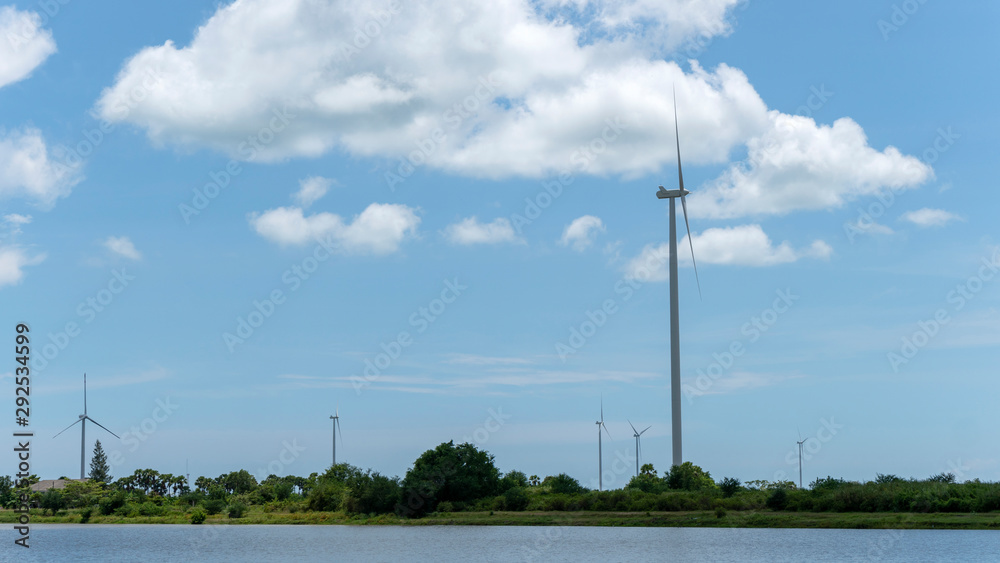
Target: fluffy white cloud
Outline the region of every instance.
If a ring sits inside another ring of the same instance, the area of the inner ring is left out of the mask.
[[[296,203],[304,208],[309,206],[316,201],[325,195],[334,181],[323,177],[315,176],[300,181],[300,189],[293,197]]]
[[[252,214],[249,219],[252,226],[258,234],[282,245],[300,245],[315,240],[328,241],[343,252],[351,254],[387,254],[397,251],[401,243],[409,236],[415,234],[420,221],[414,209],[404,205],[372,203],[349,223],[336,214],[325,212],[304,216],[302,209],[297,207],[281,207],[258,214]]]
[[[16,284],[20,282],[24,275],[23,268],[41,263],[45,258],[44,254],[31,256],[21,248],[17,246],[4,246],[0,248],[0,287]]]
[[[0,170],[5,171],[0,177],[0,197],[25,196],[35,200],[44,207],[50,207],[58,198],[68,195],[71,187],[80,181],[79,165],[71,167],[60,163],[52,159],[39,130],[32,128],[27,128],[23,130],[7,132],[0,130]]]
[[[25,79],[52,54],[56,52],[56,45],[49,30],[41,28],[39,15],[33,12],[19,11],[10,6],[0,7],[0,87]]]
[[[939,209],[928,208],[924,208],[919,210],[907,212],[900,218],[921,227],[936,227],[943,226],[952,221],[963,221],[962,217],[947,211]]]
[[[697,217],[730,218],[752,215],[785,214],[793,211],[836,208],[859,196],[870,195],[887,188],[895,191],[916,187],[934,174],[929,166],[912,156],[905,156],[891,145],[881,152],[868,146],[866,136],[860,126],[849,118],[838,119],[832,126],[817,125],[811,118],[787,115],[772,111],[769,115],[771,126],[765,133],[748,141],[748,160],[731,166],[719,179],[690,197],[692,215]]]
[[[571,245],[577,251],[582,251],[592,244],[598,233],[606,231],[605,227],[601,219],[595,216],[589,215],[585,215],[574,220],[565,228],[559,243],[565,246]]]
[[[209,146],[243,159],[275,160],[290,156],[315,156],[339,146],[352,154],[399,158],[475,176],[538,175],[569,169],[591,173],[654,171],[670,159],[672,112],[669,90],[675,85],[682,108],[687,153],[693,161],[723,162],[732,148],[766,128],[766,108],[741,71],[722,65],[710,73],[696,66],[686,76],[679,66],[647,53],[648,18],[668,13],[648,2],[635,2],[601,13],[622,25],[638,17],[633,28],[581,45],[587,22],[546,17],[529,1],[491,2],[428,0],[404,4],[397,14],[384,12],[383,24],[355,3],[243,0],[220,9],[184,48],[170,42],[144,49],[127,62],[115,84],[103,93],[96,107],[103,118],[139,124],[155,142]],[[708,20],[722,18],[732,2],[718,1],[710,11],[690,0],[674,0],[667,29],[681,37],[713,27]],[[153,68],[159,80],[130,112],[113,112]],[[260,137],[260,150],[242,152],[239,145],[249,137]],[[288,123],[275,119],[274,111],[284,112]]]
[[[13,214],[8,214],[3,217],[3,224],[9,228],[9,236],[20,234],[22,225],[29,224],[33,218],[29,215]]]
[[[456,224],[449,225],[445,230],[445,236],[451,243],[464,245],[481,244],[492,244],[512,242],[523,242],[515,233],[511,223],[507,218],[498,218],[492,222],[487,224],[480,223],[476,217],[469,217]]]
[[[133,260],[141,260],[141,254],[135,247],[131,240],[127,236],[117,237],[112,236],[104,241],[104,246],[117,255]]]
[[[807,248],[796,250],[786,241],[775,246],[760,226],[755,224],[732,227],[708,229],[692,238],[697,263],[708,264],[749,266],[769,266],[793,262],[803,258],[827,259],[832,253],[832,246],[821,240],[816,240]],[[626,275],[642,281],[666,281],[669,276],[669,245],[665,243],[660,245],[647,245],[640,254],[627,262],[625,268]],[[686,235],[678,244],[680,263],[690,263],[689,246]]]

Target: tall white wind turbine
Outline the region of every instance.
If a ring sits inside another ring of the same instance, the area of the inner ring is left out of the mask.
[[[84,413],[80,415],[77,420],[66,428],[55,435],[54,438],[61,434],[76,424],[81,422],[81,448],[80,471],[80,479],[85,479],[85,450],[86,446],[85,435],[85,431],[86,421],[88,420],[108,432],[115,437],[120,439],[120,437],[112,432],[102,425],[88,416],[87,411],[86,386],[86,374],[84,374]]]
[[[604,432],[608,434],[609,438],[611,438],[610,433],[608,432],[603,419],[603,398],[601,401],[601,419],[595,422],[598,427],[599,449],[599,490],[603,490],[603,484],[602,480],[603,478],[602,455],[602,438],[601,431],[603,427]]]
[[[629,420],[629,423],[633,430],[636,441],[636,476],[639,476],[640,460],[641,451],[640,438],[643,433],[648,430],[652,426],[648,426],[643,430],[638,432],[634,426]]]
[[[676,98],[674,101],[675,126],[678,160],[679,190],[667,190],[661,185],[656,195],[660,199],[669,199],[669,268],[670,302],[671,374],[672,453],[672,464],[676,466],[683,463],[682,449],[681,420],[680,352],[678,294],[677,249],[675,199],[680,198],[682,205],[698,290],[701,296],[700,283],[698,279],[692,241],[687,213],[685,196],[690,193],[684,189],[679,142],[679,127],[677,123]]]
[[[805,440],[801,440],[801,434],[799,431],[799,436],[800,440],[796,442],[798,443],[799,464],[799,488],[802,489],[802,460],[803,444]]]
[[[332,456],[332,461],[333,465],[336,465],[336,436],[339,431],[341,434],[341,440],[342,438],[342,432],[340,432],[339,413],[339,405],[335,411],[335,415],[329,417],[333,422]]]

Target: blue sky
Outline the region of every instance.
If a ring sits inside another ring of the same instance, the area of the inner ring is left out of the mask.
[[[676,90],[692,234],[702,293],[700,300],[685,240],[680,243],[684,456],[720,478],[789,479],[797,472],[796,439],[806,439],[805,478],[873,479],[877,472],[922,477],[951,470],[961,479],[1000,479],[996,363],[1000,334],[1000,255],[991,162],[996,147],[995,72],[984,63],[997,48],[993,3],[889,2],[601,2],[406,3],[282,2],[255,0],[223,5],[184,1],[158,5],[16,3],[0,7],[0,297],[10,337],[17,322],[31,325],[33,471],[43,478],[77,475],[78,428],[51,439],[82,411],[82,373],[88,373],[88,413],[124,440],[89,427],[87,454],[100,437],[119,477],[139,468],[213,476],[230,470],[305,475],[330,465],[331,414],[339,408],[343,431],[337,459],[399,476],[421,452],[446,440],[471,441],[495,454],[499,468],[543,475],[565,472],[596,487],[596,421],[601,404],[613,440],[604,442],[605,487],[623,486],[635,468],[629,420],[643,429],[643,460],[663,470],[670,464],[669,351],[666,205],[654,197],[657,186],[677,187],[671,88]],[[2,377],[13,398],[13,366]]]

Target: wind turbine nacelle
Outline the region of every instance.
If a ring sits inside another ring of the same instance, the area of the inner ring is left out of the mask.
[[[659,199],[664,199],[682,197],[687,195],[691,192],[681,189],[671,190],[667,190],[660,186],[656,194]]]

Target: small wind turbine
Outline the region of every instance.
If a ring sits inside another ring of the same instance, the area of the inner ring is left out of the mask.
[[[601,429],[603,428],[604,432],[608,434],[609,438],[611,438],[610,433],[608,432],[603,419],[603,398],[601,401],[601,418],[595,423],[598,427],[599,449],[599,490],[603,490],[603,485],[602,481],[603,477],[602,456],[602,440]]]
[[[88,416],[87,411],[86,388],[86,374],[84,374],[84,413],[79,415],[78,420],[73,423],[66,428],[55,435],[54,438],[63,433],[77,423],[81,423],[81,446],[80,477],[81,480],[85,478],[84,467],[85,469],[85,449],[86,445],[85,438],[85,432],[86,420],[90,421],[119,439],[121,438]]]
[[[639,476],[640,456],[641,452],[640,439],[641,435],[652,426],[648,426],[641,432],[637,431],[633,424],[629,420],[629,423],[633,430],[636,441],[636,476]]]
[[[801,490],[803,485],[802,480],[802,458],[803,444],[805,440],[801,440],[801,435],[800,431],[798,432],[800,440],[796,442],[798,443],[799,465],[799,487]]]
[[[669,199],[669,267],[670,301],[671,373],[672,454],[673,466],[683,464],[681,430],[680,349],[679,331],[677,253],[675,199],[680,198],[682,205],[698,290],[701,295],[687,213],[685,196],[690,193],[684,189],[679,142],[679,128],[677,121],[676,97],[674,101],[675,125],[675,135],[677,144],[679,189],[667,190],[661,185],[656,195],[660,199]]]
[[[332,453],[333,465],[336,465],[336,434],[340,432],[339,413],[339,405],[334,413],[337,413],[329,418],[333,421],[333,432],[332,449]],[[342,438],[342,431],[341,433],[341,440]]]

